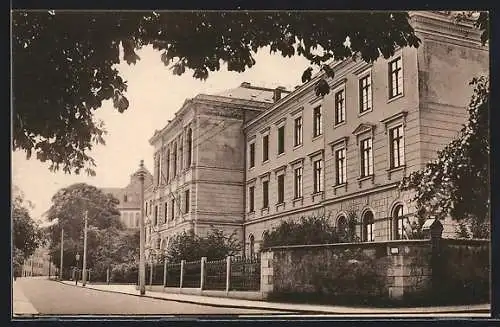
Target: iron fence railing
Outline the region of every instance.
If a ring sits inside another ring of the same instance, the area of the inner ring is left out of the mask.
[[[166,286],[169,287],[180,287],[180,282],[181,266],[180,262],[176,264],[167,264],[167,271]]]
[[[197,261],[189,262],[184,262],[183,282],[182,287],[185,288],[199,288],[200,286],[201,272],[201,260]]]
[[[255,291],[260,290],[261,266],[260,257],[255,256],[253,257],[231,257],[231,263],[230,290],[247,291]]]
[[[151,264],[146,265],[146,284],[151,285],[163,285],[164,271],[164,265],[160,263],[159,263],[151,265]],[[152,270],[152,275],[151,272],[151,268]]]
[[[205,267],[205,281],[204,288],[208,290],[226,290],[226,260],[222,259],[223,260],[210,261],[206,262]]]

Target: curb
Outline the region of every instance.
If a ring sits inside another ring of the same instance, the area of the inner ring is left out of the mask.
[[[240,309],[266,310],[269,311],[279,311],[293,313],[315,314],[328,315],[372,315],[376,316],[389,315],[411,315],[434,314],[438,315],[443,314],[491,314],[491,310],[485,309],[457,310],[451,311],[429,312],[397,312],[393,313],[385,312],[375,313],[377,312],[365,313],[344,313],[340,312],[336,313],[328,311],[316,310],[293,309],[269,308],[264,308],[256,306],[230,305],[226,305],[213,303],[203,303],[190,300],[174,299],[169,299],[152,295],[146,295],[142,296],[138,294],[129,293],[118,291],[97,289],[92,287],[88,288],[96,291],[119,294],[128,295],[143,298],[150,298],[159,300],[200,305],[204,305],[214,307],[218,307]],[[82,286],[69,284],[55,280],[64,285],[75,287],[86,288]]]

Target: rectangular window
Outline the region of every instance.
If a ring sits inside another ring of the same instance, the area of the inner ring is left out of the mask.
[[[336,184],[339,185],[346,183],[346,149],[340,149],[335,152],[336,172]]]
[[[344,90],[339,90],[335,95],[335,123],[336,125],[344,122],[345,120],[345,103]]]
[[[401,57],[399,57],[389,63],[389,98],[393,98],[403,93],[403,81],[402,66],[402,62]]]
[[[297,146],[302,144],[302,117],[299,117],[294,120],[294,146]]]
[[[370,75],[367,75],[359,80],[359,84],[360,104],[360,113],[366,112],[367,111],[371,109],[372,105],[372,92],[371,88]]]
[[[314,193],[322,192],[323,190],[322,180],[323,178],[322,164],[322,160],[320,159],[315,161],[314,162]]]
[[[156,160],[156,183],[158,186],[161,182],[161,156],[159,155],[157,155]]]
[[[279,204],[284,202],[284,174],[278,176],[278,204]]]
[[[174,144],[173,153],[173,157],[172,168],[173,177],[175,177],[177,173],[177,146],[178,145]]]
[[[322,119],[321,106],[318,106],[314,108],[313,113],[313,136],[316,137],[322,134]]]
[[[171,202],[171,220],[175,219],[175,199],[172,199]]]
[[[254,167],[255,165],[255,143],[251,143],[249,149],[249,160],[250,160],[249,164],[250,168]]]
[[[190,207],[190,191],[188,190],[186,190],[185,193],[184,201],[185,205],[185,213],[189,213]]]
[[[250,187],[249,188],[249,212],[254,212],[254,187],[252,186]]]
[[[269,206],[269,181],[263,181],[262,185],[263,195],[263,208],[268,208]]]
[[[158,223],[158,206],[156,205],[155,204],[154,217],[153,225],[157,225]]]
[[[167,150],[166,157],[166,161],[165,176],[167,183],[170,179],[170,174],[169,176],[170,166],[170,150]]]
[[[373,158],[372,139],[368,138],[361,141],[361,177],[364,177],[369,176],[373,174]]]
[[[401,124],[400,126],[390,129],[389,137],[390,139],[390,168],[396,168],[404,165],[404,144],[403,131],[403,127]]]
[[[282,126],[278,128],[278,154],[284,153],[285,139],[285,126]]]
[[[301,167],[294,169],[294,198],[296,199],[302,197],[302,167]]]
[[[165,223],[168,219],[168,204],[166,201],[164,204],[164,221]]]
[[[269,158],[269,135],[264,135],[262,139],[262,150],[263,162],[267,161]]]

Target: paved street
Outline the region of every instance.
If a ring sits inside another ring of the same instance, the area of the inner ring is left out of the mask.
[[[36,312],[14,312],[18,313],[27,313],[43,315],[68,315],[81,314],[104,315],[144,315],[195,314],[245,314],[249,315],[279,313],[279,311],[248,309],[227,308],[185,303],[126,295],[76,287],[40,278],[18,278],[14,287],[14,310],[20,311],[29,310],[29,302]],[[16,307],[16,299],[18,304]]]

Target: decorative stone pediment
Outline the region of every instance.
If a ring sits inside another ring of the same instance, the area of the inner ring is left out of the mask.
[[[364,133],[368,132],[372,132],[375,128],[375,125],[363,123],[361,123],[352,133],[352,134],[357,136]]]
[[[362,134],[369,133],[372,138],[374,137],[375,125],[372,124],[362,123],[351,133],[356,136],[356,142],[359,146],[359,138]]]

